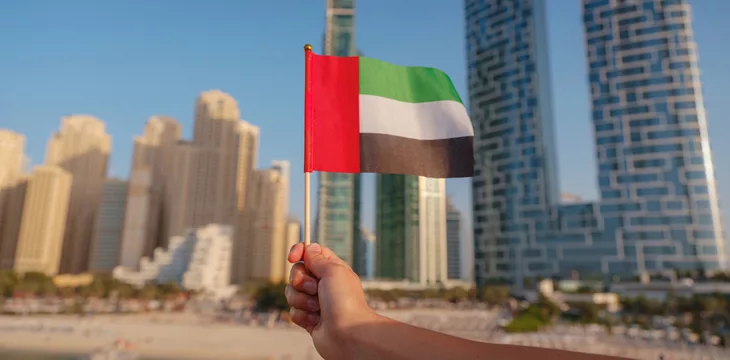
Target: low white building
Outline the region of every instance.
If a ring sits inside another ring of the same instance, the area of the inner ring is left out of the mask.
[[[230,286],[230,271],[233,227],[223,225],[211,224],[204,227],[191,230],[184,236],[176,236],[171,238],[167,250],[160,248],[155,249],[153,259],[143,257],[140,261],[139,271],[120,266],[115,268],[113,272],[114,278],[141,288],[147,283],[153,282],[160,284],[172,282],[182,285],[185,289],[199,291],[207,295],[218,298],[230,296],[236,289]]]
[[[237,288],[230,285],[230,275],[231,269],[233,228],[229,226],[210,225],[200,229],[196,233],[197,241],[194,246],[187,271],[183,274],[182,284],[185,289],[197,291],[204,295],[216,298],[228,298],[236,292]]]

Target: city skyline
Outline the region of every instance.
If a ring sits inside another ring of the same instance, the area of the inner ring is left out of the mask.
[[[301,131],[281,133],[280,129],[301,129],[302,84],[303,80],[301,50],[303,43],[318,44],[324,32],[324,0],[313,4],[291,3],[292,14],[283,15],[288,25],[284,28],[260,21],[256,14],[263,12],[277,13],[274,4],[239,4],[202,10],[215,18],[237,15],[235,20],[226,22],[230,28],[190,26],[201,10],[180,5],[175,17],[164,17],[165,1],[144,8],[73,4],[61,7],[50,3],[48,13],[29,13],[34,8],[21,4],[0,4],[0,18],[4,19],[0,36],[10,55],[0,60],[0,74],[5,81],[0,86],[0,126],[27,136],[26,151],[36,165],[42,163],[47,137],[65,113],[88,112],[107,122],[108,132],[115,138],[108,176],[127,178],[132,156],[132,137],[138,134],[149,116],[164,113],[180,121],[186,139],[192,136],[191,101],[204,89],[218,88],[229,93],[240,102],[243,118],[261,127],[260,163],[282,158],[292,161],[291,213],[303,220],[303,176],[301,172]],[[358,3],[358,47],[370,56],[405,65],[428,65],[442,69],[450,75],[462,96],[466,99],[463,6],[460,2],[429,0],[416,7],[376,0]],[[589,200],[597,199],[596,166],[592,149],[588,86],[579,0],[548,4],[548,40],[551,45],[550,62],[554,80],[553,88],[557,141],[559,182],[563,192],[567,190]],[[730,32],[720,16],[730,10],[730,4],[723,2],[695,2],[694,9],[696,39],[701,50],[700,60],[711,138],[730,132],[730,125],[712,119],[730,111],[730,105],[724,101],[723,87],[730,79],[725,69],[724,35]],[[471,219],[469,180],[448,180],[446,189],[467,222]],[[187,33],[191,39],[205,36],[220,40],[205,45],[230,56],[212,58],[195,55],[193,44],[170,45],[172,40]],[[722,204],[730,203],[730,167],[716,159],[718,186]],[[59,19],[89,18],[91,10],[97,29],[93,32],[76,32],[82,22],[64,21],[59,31],[43,32],[49,26],[57,26]],[[135,19],[158,19],[146,22],[145,34],[114,22],[119,15]],[[363,226],[374,229],[374,200],[365,200],[362,205]],[[363,175],[363,199],[374,199],[374,175]],[[730,151],[730,144],[712,141],[715,154]],[[78,50],[91,51],[90,45],[97,49],[91,57],[77,58]],[[100,41],[104,36],[120,39],[111,47]],[[269,33],[277,39],[253,37],[253,32]],[[44,98],[44,106],[31,106],[28,100]],[[28,43],[47,41],[49,46],[29,48]],[[235,36],[240,47],[227,47],[230,36]],[[58,48],[70,40],[75,46]],[[272,75],[281,86],[271,86]],[[281,100],[292,106],[275,106]],[[110,92],[105,84],[112,84],[116,90]],[[21,23],[14,20],[24,17],[28,20]],[[412,14],[403,19],[398,13]]]

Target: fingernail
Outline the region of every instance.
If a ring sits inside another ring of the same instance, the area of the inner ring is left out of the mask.
[[[315,253],[320,253],[321,251],[321,247],[318,243],[314,243],[308,246],[307,250],[312,252]]]
[[[319,316],[320,315],[311,313],[307,315],[308,324],[309,323],[315,326],[318,322],[319,320]]]
[[[306,281],[303,285],[304,289],[311,294],[312,294],[316,293],[317,289],[317,287],[314,282],[310,281]]]
[[[307,305],[308,309],[314,311],[318,311],[319,309],[319,305],[317,300],[311,298],[307,300]]]

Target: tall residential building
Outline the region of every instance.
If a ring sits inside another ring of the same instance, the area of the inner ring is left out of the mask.
[[[324,244],[333,250],[339,257],[352,266],[356,273],[361,274],[363,270],[359,268],[358,260],[362,256],[359,252],[360,210],[360,174],[320,173],[319,180],[317,217],[315,227],[314,241]],[[324,55],[351,56],[357,55],[355,44],[355,0],[326,0],[326,27],[324,39]]]
[[[690,3],[686,0],[631,1],[583,0],[583,10],[597,156],[599,188],[602,200],[594,221],[605,236],[592,239],[590,255],[582,255],[574,270],[620,274],[678,269],[702,269],[710,271],[727,268],[727,252],[721,219],[700,80],[697,49],[692,30]]]
[[[399,280],[403,279],[424,284],[433,284],[447,281],[445,179],[433,179],[408,175],[378,174],[376,178],[376,232],[378,237],[376,243],[376,277],[380,278]]]
[[[92,272],[109,273],[119,264],[119,259],[127,198],[128,188],[128,182],[118,179],[107,179],[104,184],[96,221],[96,226],[91,251],[91,257],[89,267]]]
[[[31,272],[41,272],[52,276],[59,272],[64,235],[72,188],[72,177],[67,171],[55,166],[40,166],[35,168],[29,180],[23,211],[21,229],[15,257],[14,269],[20,273]]]
[[[123,261],[125,265],[137,264],[142,256],[151,256],[154,249],[158,247],[166,247],[169,236],[174,235],[169,233],[171,214],[174,210],[176,195],[170,191],[181,178],[175,176],[174,160],[176,153],[177,143],[181,140],[182,126],[174,119],[167,116],[153,116],[148,119],[142,135],[134,138],[134,149],[130,174],[130,180],[126,212],[126,219],[123,228],[123,247],[125,248]]]
[[[138,266],[139,262],[142,257],[151,257],[146,248],[152,244],[146,240],[150,239],[146,236],[151,233],[150,228],[151,198],[153,178],[152,171],[149,167],[138,167],[132,169],[128,182],[127,189],[127,197],[125,207],[125,215],[123,220],[119,259],[119,265],[134,269]]]
[[[301,224],[299,220],[294,218],[290,218],[287,222],[286,227],[286,238],[284,248],[286,252],[296,244],[302,241],[302,231]],[[289,263],[288,261],[284,261],[284,272],[283,272],[285,279],[284,279],[287,283],[289,280],[289,275],[294,264]]]
[[[195,148],[194,160],[192,166],[188,200],[186,222],[186,227],[198,227],[213,223],[232,225],[236,222],[237,207],[239,203],[238,182],[240,112],[236,100],[228,94],[217,90],[212,90],[201,93],[196,102],[194,132],[192,144]]]
[[[0,129],[0,175],[0,268],[8,268],[12,267],[19,231],[26,181],[23,175],[25,137],[21,134],[8,130]]]
[[[475,270],[475,279],[480,286],[489,279],[519,283],[527,271],[552,271],[542,263],[529,263],[527,259],[551,259],[554,254],[545,252],[545,241],[535,237],[552,230],[554,224],[549,221],[551,206],[559,201],[551,104],[545,5],[544,1],[465,0],[467,65],[468,70],[469,110],[475,132],[475,169],[472,181]]]
[[[69,172],[73,178],[68,208],[68,217],[66,222],[60,273],[79,273],[87,270],[95,220],[107,169],[108,158],[111,147],[111,138],[105,131],[105,124],[95,117],[87,115],[74,115],[63,117],[60,128],[49,140],[47,148],[45,164],[57,166]]]
[[[461,251],[462,247],[461,226],[461,212],[454,207],[450,199],[447,199],[446,206],[447,247],[447,270],[448,278],[456,280],[464,278],[461,271],[462,267]]]
[[[359,276],[363,279],[373,279],[375,276],[375,259],[376,255],[375,253],[376,249],[375,248],[376,238],[375,234],[369,231],[365,228],[361,227],[359,247],[360,245],[360,254],[363,254],[357,259],[360,263],[359,267],[364,270]]]
[[[682,0],[646,1],[583,0],[583,8],[601,201],[559,204],[555,168],[544,1],[467,0],[465,4],[467,35],[467,58],[471,116],[475,129],[475,176],[473,180],[475,279],[480,286],[489,281],[507,281],[519,287],[525,278],[553,276],[605,279],[675,269],[722,269],[726,260],[700,86],[688,4]]]
[[[238,225],[236,230],[241,241],[234,244],[234,259],[232,281],[239,284],[265,282],[277,282],[285,280],[288,275],[284,273],[286,257],[288,251],[286,239],[286,217],[287,211],[289,179],[289,163],[285,161],[274,161],[271,169],[263,169],[255,170],[251,175],[248,188],[246,214]]]

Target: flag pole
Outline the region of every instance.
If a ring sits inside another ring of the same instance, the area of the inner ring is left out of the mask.
[[[306,128],[304,132],[305,134],[304,144],[305,150],[305,155],[304,194],[305,199],[304,202],[304,241],[306,247],[311,243],[311,233],[310,229],[311,219],[311,203],[311,188],[310,190],[311,173],[307,165],[310,148],[308,132]],[[310,67],[308,53],[311,53],[313,47],[309,44],[304,45],[305,59],[305,127],[306,125],[306,112],[308,107],[309,81],[309,65]]]

